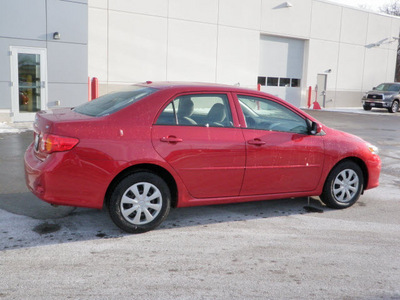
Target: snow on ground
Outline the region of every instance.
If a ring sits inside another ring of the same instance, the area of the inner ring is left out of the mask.
[[[113,224],[106,211],[91,209],[79,208],[64,217],[60,218],[53,218],[42,220],[36,219],[26,216],[14,214],[0,209],[0,251],[49,245],[101,239],[116,238],[127,235]]]
[[[30,130],[32,130],[32,124],[31,122],[17,123],[12,123],[12,124],[4,122],[0,122],[0,134],[3,133],[19,133],[24,132]]]

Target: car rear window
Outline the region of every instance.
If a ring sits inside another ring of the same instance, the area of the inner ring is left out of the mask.
[[[102,96],[89,102],[85,103],[74,108],[73,110],[78,113],[86,115],[91,116],[99,117],[109,115],[118,111],[140,100],[157,91],[156,89],[148,87],[136,86],[132,86],[127,89],[120,91],[113,92]]]

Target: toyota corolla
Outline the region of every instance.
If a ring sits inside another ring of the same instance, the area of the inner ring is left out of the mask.
[[[376,147],[355,136],[329,128],[285,101],[265,93],[237,87],[220,85],[181,83],[156,83],[146,82],[103,96],[74,108],[56,109],[38,112],[34,124],[34,140],[25,153],[25,169],[27,186],[38,197],[51,204],[95,208],[99,209],[106,206],[114,223],[125,231],[133,233],[144,232],[155,228],[166,218],[171,207],[182,207],[310,196],[318,196],[327,207],[342,209],[352,206],[364,191],[378,186],[381,164]]]

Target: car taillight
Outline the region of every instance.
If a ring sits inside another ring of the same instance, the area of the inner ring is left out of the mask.
[[[59,152],[71,150],[74,147],[79,143],[79,139],[75,138],[61,136],[50,134],[44,134],[40,142],[40,152],[42,152],[48,154],[55,152]]]

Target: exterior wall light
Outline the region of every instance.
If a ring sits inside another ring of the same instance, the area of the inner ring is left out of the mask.
[[[56,40],[60,40],[60,33],[58,32],[54,32],[53,35],[53,39]]]
[[[287,8],[288,6],[288,8],[293,6],[290,2],[286,2],[285,4]]]

